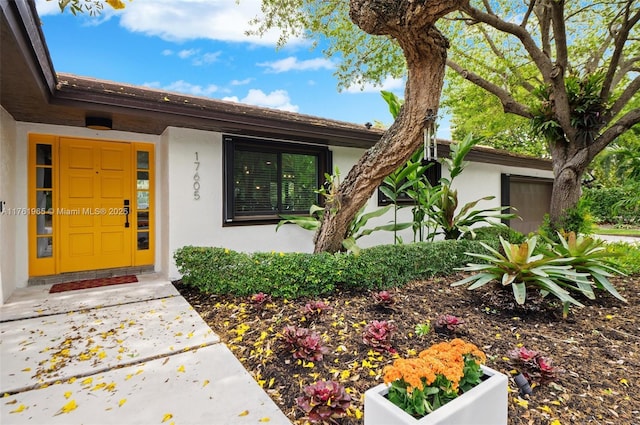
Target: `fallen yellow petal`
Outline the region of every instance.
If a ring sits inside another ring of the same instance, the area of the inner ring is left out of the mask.
[[[522,399],[519,397],[515,399],[514,398],[514,403],[521,407],[528,408],[528,404],[529,404],[527,400]]]
[[[27,372],[31,371],[31,368],[29,367],[22,369],[23,372]]]
[[[627,379],[623,378],[619,380],[620,384],[624,385],[625,386],[629,386],[629,383]]]
[[[249,411],[247,410],[242,411],[240,414],[238,414],[239,417],[243,417],[248,415],[249,413]]]
[[[119,408],[120,407],[124,404],[126,403],[127,399],[121,399],[118,404],[119,404]]]
[[[81,382],[82,385],[88,385],[92,383],[93,382],[93,378],[91,377],[89,377],[87,378],[82,381]]]
[[[184,365],[182,365],[177,369],[178,371],[179,372],[185,373],[183,372],[185,372],[185,368]]]
[[[69,399],[72,394],[72,392],[70,391],[68,391],[64,393],[64,397],[67,399]]]
[[[260,421],[257,422],[263,422],[261,423],[269,422],[270,420],[270,418],[268,417],[264,417],[258,420]]]
[[[203,387],[208,385],[210,382],[209,380],[204,380],[203,385]]]
[[[61,412],[62,413],[68,413],[74,410],[78,407],[76,401],[74,400],[72,400],[70,401],[62,407]]]
[[[10,413],[20,413],[26,409],[26,406],[22,404],[20,404],[16,409],[9,412]]]
[[[163,423],[171,419],[174,416],[170,413],[168,413],[164,415],[162,420],[161,422]]]

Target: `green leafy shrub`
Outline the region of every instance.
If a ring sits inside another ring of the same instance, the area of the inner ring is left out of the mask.
[[[640,223],[640,215],[637,210],[630,205],[620,204],[621,200],[626,199],[630,196],[630,192],[623,187],[603,187],[601,188],[585,188],[582,199],[589,208],[596,222],[607,223],[629,224]]]
[[[631,275],[640,274],[640,243],[634,244],[624,242],[608,243],[607,246],[607,250],[618,254],[617,256],[612,258],[611,261],[617,269]]]
[[[556,242],[560,242],[557,237],[558,232],[565,233],[574,232],[578,234],[592,234],[594,224],[587,203],[581,200],[574,208],[569,208],[565,210],[562,216],[557,223],[552,223],[548,214],[544,215],[543,223],[539,230],[539,234],[546,238]]]
[[[484,241],[489,241],[499,247],[499,238],[501,237],[505,240],[511,243],[520,244],[526,240],[526,236],[519,232],[507,226],[485,226],[473,230],[473,234],[469,233],[465,234],[464,239]]]
[[[451,241],[427,242],[405,245],[386,245],[363,249],[359,256],[342,253],[331,254],[327,253],[312,254],[304,253],[241,253],[223,248],[186,246],[175,251],[174,258],[184,284],[198,287],[202,292],[248,296],[261,292],[276,297],[296,298],[304,296],[314,297],[332,292],[337,289],[358,290],[377,290],[401,286],[413,280],[449,274],[457,267],[463,266],[472,259],[464,252],[484,250],[478,241]]]

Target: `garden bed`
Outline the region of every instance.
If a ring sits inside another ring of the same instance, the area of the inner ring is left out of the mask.
[[[450,287],[450,283],[460,279],[459,275],[412,283],[402,288],[389,290],[396,300],[392,310],[376,304],[371,293],[338,292],[322,298],[331,308],[314,320],[304,314],[305,303],[316,299],[283,300],[275,299],[258,309],[248,298],[201,294],[197,290],[176,282],[179,291],[228,346],[292,421],[302,423],[303,413],[297,409],[295,399],[301,395],[301,388],[320,379],[337,380],[346,387],[353,400],[349,416],[337,421],[344,424],[362,424],[363,394],[368,389],[382,382],[382,368],[393,361],[394,355],[388,352],[377,353],[362,342],[362,330],[371,320],[391,320],[398,327],[391,344],[400,356],[413,355],[436,342],[453,338],[432,331],[425,336],[416,336],[415,327],[449,313],[463,319],[464,324],[458,327],[455,335],[479,346],[488,355],[487,365],[508,375],[516,366],[508,357],[509,352],[519,346],[535,350],[553,361],[554,365],[565,370],[555,381],[535,387],[529,399],[519,398],[515,383],[510,380],[509,424],[555,424],[588,423],[607,424],[634,423],[640,414],[640,276],[613,278],[612,282],[630,303],[626,304],[601,291],[596,301],[583,300],[586,308],[572,308],[568,318],[563,320],[561,306],[544,302],[529,302],[523,307],[517,307],[508,292],[483,290],[469,291],[461,287]],[[277,334],[286,325],[311,327],[322,336],[328,349],[322,361],[310,362],[295,359],[283,349]]]

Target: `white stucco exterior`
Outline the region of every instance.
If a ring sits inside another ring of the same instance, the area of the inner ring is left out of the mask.
[[[313,234],[294,225],[286,225],[275,231],[276,225],[223,226],[223,134],[193,129],[169,127],[159,136],[115,131],[98,131],[84,128],[17,122],[3,109],[0,113],[1,137],[0,200],[4,201],[6,206],[27,207],[28,138],[30,133],[35,133],[111,141],[145,142],[155,144],[156,256],[154,269],[171,279],[179,278],[179,274],[173,260],[175,250],[186,245],[213,246],[248,252],[262,251],[313,252]],[[28,229],[26,216],[3,216],[0,225],[0,238],[3,242],[0,248],[0,273],[3,301],[16,288],[28,286]],[[454,183],[461,205],[485,196],[495,195],[495,200],[482,202],[478,208],[500,206],[500,173],[507,173],[547,178],[553,177],[549,171],[471,162]],[[338,167],[343,179],[363,153],[362,149],[331,146],[334,167]],[[358,240],[359,246],[364,247],[393,243],[393,234],[389,232],[377,232]],[[390,211],[384,216],[370,221],[369,227],[390,223],[394,217]],[[196,154],[199,162],[199,199],[194,198],[194,181]],[[399,212],[398,221],[411,221],[411,208],[404,208]],[[407,242],[413,239],[412,229],[406,229],[399,234]],[[367,205],[367,212],[378,208],[375,194]],[[443,176],[447,177],[447,171],[443,169]]]

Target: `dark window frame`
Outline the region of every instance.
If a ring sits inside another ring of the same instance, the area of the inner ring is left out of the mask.
[[[234,136],[223,136],[223,226],[275,224],[281,220],[279,214],[308,215],[308,209],[304,212],[293,213],[280,210],[274,214],[236,215],[234,194],[235,184],[233,176],[236,151],[246,151],[277,155],[278,161],[277,181],[278,187],[278,193],[281,193],[281,162],[282,154],[294,154],[311,155],[317,157],[317,179],[319,186],[325,182],[325,173],[329,173],[332,168],[332,159],[331,152],[327,146],[308,144],[292,141],[279,141],[271,139]],[[316,195],[316,203],[322,205],[323,201],[321,195]]]
[[[440,184],[439,182],[442,176],[442,164],[436,160],[428,161],[434,164],[434,165],[428,168],[425,173],[429,182],[432,186],[436,186]],[[377,190],[378,198],[378,206],[384,206],[391,205],[392,201],[380,190],[379,186]],[[402,197],[397,200],[397,205],[414,205],[415,201],[408,197]]]

